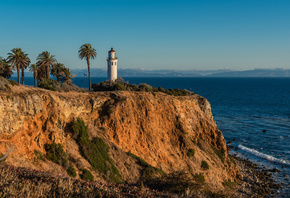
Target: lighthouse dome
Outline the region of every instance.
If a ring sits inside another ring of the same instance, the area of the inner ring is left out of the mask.
[[[116,53],[115,49],[114,51],[113,48],[110,48],[112,49],[108,52],[111,53]]]

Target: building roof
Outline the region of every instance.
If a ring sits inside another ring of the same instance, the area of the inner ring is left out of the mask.
[[[113,50],[113,48],[112,47],[111,50],[108,52],[112,52],[110,53],[115,52],[117,51]]]

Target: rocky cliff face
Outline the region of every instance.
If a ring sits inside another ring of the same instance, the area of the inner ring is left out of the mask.
[[[35,150],[40,151],[45,154],[44,144],[53,142],[62,143],[71,161],[77,169],[84,168],[92,169],[90,165],[81,155],[77,144],[72,137],[70,125],[77,117],[82,118],[88,127],[91,138],[100,137],[110,146],[110,155],[123,178],[128,182],[136,182],[141,176],[140,167],[132,157],[128,156],[126,152],[130,152],[143,159],[151,165],[161,169],[166,173],[182,170],[194,175],[200,173],[204,174],[206,185],[215,190],[222,190],[224,181],[236,177],[237,169],[227,155],[226,143],[222,134],[218,129],[212,115],[209,102],[204,98],[198,95],[188,96],[171,96],[161,93],[135,92],[108,92],[88,93],[66,92],[55,92],[23,86],[10,86],[11,89],[0,92],[0,152],[6,153],[10,148],[14,148],[6,161],[17,166],[23,166],[46,170],[56,173],[66,174],[63,168],[47,160],[35,162]],[[202,161],[207,161],[209,169],[201,168]],[[193,157],[188,156],[189,149],[194,149],[195,153]],[[95,171],[95,176],[100,174]]]

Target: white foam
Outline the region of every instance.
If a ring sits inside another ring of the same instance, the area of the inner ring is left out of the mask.
[[[290,167],[290,161],[276,158],[270,155],[264,154],[256,150],[248,148],[242,145],[238,145],[238,148],[244,151],[261,158],[265,159],[269,161],[278,163],[286,165],[289,165]]]

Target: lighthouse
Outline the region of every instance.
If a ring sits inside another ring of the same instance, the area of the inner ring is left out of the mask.
[[[118,58],[116,56],[116,52],[112,47],[110,51],[108,51],[108,57],[107,61],[108,67],[107,71],[108,73],[108,80],[113,81],[115,81],[117,78],[117,64]]]

